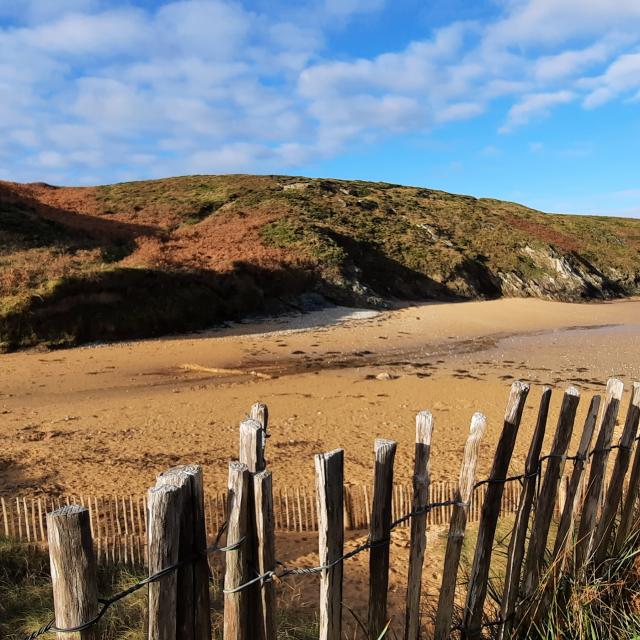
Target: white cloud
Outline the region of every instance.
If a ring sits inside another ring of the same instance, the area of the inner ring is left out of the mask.
[[[126,9],[106,12],[92,15],[84,14],[69,14],[51,22],[41,24],[35,27],[17,29],[9,34],[17,46],[46,51],[48,55],[60,54],[73,56],[106,54],[112,56],[121,52],[136,50],[150,42],[146,40],[147,32],[144,15],[141,11]]]
[[[539,58],[535,63],[534,72],[536,79],[541,82],[546,82],[560,80],[570,77],[582,72],[594,64],[605,62],[616,48],[614,42],[605,39],[582,49],[564,51],[560,53]]]
[[[437,122],[448,122],[457,120],[466,119],[479,115],[484,112],[485,108],[482,104],[471,102],[461,102],[452,104],[443,108],[437,113],[436,118]]]
[[[324,11],[330,16],[348,17],[358,13],[365,13],[379,11],[385,5],[385,0],[324,0]]]
[[[592,83],[596,88],[587,95],[584,101],[584,106],[588,108],[596,107],[605,103],[613,99],[622,93],[640,88],[640,53],[629,54],[622,55],[607,68],[606,72],[597,78],[593,79]]]
[[[366,57],[335,56],[327,47],[334,32],[364,14],[383,10],[385,0],[306,0],[295,5],[279,0],[256,0],[250,6],[238,0],[184,0],[137,3],[126,0],[15,0],[0,7],[0,151],[15,157],[15,174],[46,178],[63,175],[78,179],[86,167],[94,167],[90,175],[129,177],[126,173],[246,170],[271,170],[329,157],[350,146],[405,132],[419,133],[483,114],[495,104],[508,113],[501,131],[510,131],[571,102],[591,108],[615,98],[640,99],[640,2],[636,0],[501,0],[501,15],[487,23],[453,21],[401,47]]]
[[[546,93],[537,93],[525,95],[522,99],[510,108],[508,114],[506,123],[500,128],[500,133],[506,133],[519,126],[527,124],[531,119],[548,115],[552,107],[559,105],[568,103],[575,99],[575,94],[569,91],[563,90],[561,91]]]
[[[633,30],[640,26],[640,3],[635,0],[511,0],[506,4],[510,10],[507,16],[490,27],[487,39],[492,46],[507,45],[531,45],[538,44],[549,45],[570,42],[573,38],[603,34],[612,29]]]

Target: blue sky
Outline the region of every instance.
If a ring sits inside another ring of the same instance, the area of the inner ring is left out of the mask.
[[[640,0],[271,0],[137,0],[0,0],[0,179],[82,185],[197,173],[259,172],[381,180],[518,201],[543,210],[640,216],[640,117]]]

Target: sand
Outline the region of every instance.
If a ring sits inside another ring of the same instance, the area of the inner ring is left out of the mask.
[[[5,494],[109,493],[139,493],[146,490],[158,472],[177,463],[195,462],[205,465],[206,486],[222,488],[226,483],[227,461],[237,453],[237,425],[254,401],[267,401],[272,416],[267,458],[276,483],[312,483],[314,453],[338,447],[346,448],[346,482],[371,481],[373,439],[380,436],[399,440],[396,477],[407,480],[411,473],[415,412],[429,408],[435,415],[432,461],[433,479],[455,479],[471,414],[480,409],[490,420],[482,451],[480,474],[488,472],[511,381],[517,377],[533,383],[514,457],[514,468],[522,468],[542,384],[556,386],[553,411],[559,406],[562,387],[574,382],[586,396],[601,389],[608,376],[619,375],[627,382],[640,377],[640,300],[578,305],[527,299],[507,299],[498,301],[423,305],[377,314],[339,308],[304,316],[234,326],[200,335],[45,352],[31,351],[0,356],[0,491]]]
[[[139,494],[147,490],[159,472],[178,463],[204,464],[206,486],[215,490],[225,487],[228,460],[237,454],[238,424],[254,401],[267,401],[272,416],[267,456],[276,486],[313,485],[313,454],[339,447],[346,449],[346,483],[371,482],[374,437],[397,439],[396,478],[407,481],[411,477],[415,413],[430,408],[435,418],[431,463],[432,479],[456,479],[471,415],[480,409],[490,421],[481,451],[480,476],[488,474],[511,382],[516,378],[533,383],[511,467],[518,474],[523,467],[543,383],[555,388],[550,420],[556,419],[563,388],[574,383],[583,395],[577,421],[581,425],[591,394],[602,392],[608,376],[617,375],[627,383],[640,379],[640,300],[578,305],[536,300],[511,299],[485,302],[419,305],[382,313],[336,308],[302,316],[242,324],[198,335],[49,352],[33,351],[0,356],[0,495]],[[396,631],[401,631],[408,538],[407,530],[393,533],[389,598]],[[285,562],[312,566],[317,563],[317,536],[313,533],[278,534],[277,555]],[[361,616],[366,615],[368,556],[363,554],[347,564],[344,602]],[[443,527],[430,528],[424,592],[433,602],[441,577],[441,557],[446,533]],[[317,599],[317,580],[294,577],[277,589],[287,606],[314,607]],[[346,546],[348,550],[365,538],[352,532]],[[356,623],[345,608],[345,623],[350,630]]]

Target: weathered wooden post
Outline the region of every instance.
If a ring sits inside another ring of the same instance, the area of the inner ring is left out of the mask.
[[[630,531],[640,489],[640,446],[636,446],[633,464],[631,470],[627,492],[622,505],[622,511],[614,546],[614,552],[618,553],[625,543]],[[633,387],[632,402],[629,411],[636,413],[640,410],[637,404],[633,399],[636,395],[639,383],[634,383]]]
[[[340,449],[331,452],[315,455],[315,462],[319,542],[319,565],[324,566],[330,565],[343,556],[344,532],[343,510],[344,462],[344,451]],[[343,565],[340,561],[331,567],[322,571],[320,581],[320,610],[319,619],[320,625],[319,640],[341,640]]]
[[[411,518],[410,550],[405,617],[405,640],[417,640],[419,633],[419,619],[422,575],[426,542],[426,531],[427,511]],[[433,423],[433,418],[431,412],[423,411],[416,416],[416,435],[413,486],[413,493],[412,512],[424,508],[429,501],[429,461]]]
[[[512,533],[507,553],[507,563],[501,607],[501,624],[498,631],[498,640],[504,640],[509,637],[519,589],[522,564],[524,558],[527,532],[529,519],[535,496],[540,463],[539,460],[547,423],[552,390],[548,387],[544,387],[542,393],[536,426],[525,465],[525,477],[522,484],[521,493]]]
[[[248,512],[248,499],[250,475],[246,465],[233,460],[229,466],[228,501],[227,547],[238,544],[237,548],[226,552],[224,587],[224,611],[223,634],[224,640],[250,640],[249,629],[249,615],[246,590],[233,591],[248,581],[248,569],[246,559],[246,543]]]
[[[256,473],[264,470],[265,466],[264,453],[265,449],[264,430],[261,423],[253,419],[248,419],[240,422],[240,436],[239,459],[241,463],[246,464],[251,473]]]
[[[269,414],[267,405],[261,402],[258,402],[251,406],[250,414],[250,418],[261,424],[264,431],[265,437],[268,433],[268,428]]]
[[[480,442],[485,431],[487,422],[485,416],[480,413],[475,413],[471,421],[470,434],[465,445],[462,465],[449,528],[444,564],[442,583],[440,591],[435,623],[434,640],[448,640],[451,632],[452,617],[459,564],[466,529],[469,503],[473,493]]]
[[[562,476],[566,457],[566,452],[572,435],[575,418],[580,398],[579,391],[571,385],[564,394],[553,443],[547,462],[534,520],[525,564],[523,580],[523,593],[526,598],[531,597],[538,588],[541,571],[545,561],[546,544],[558,491],[558,486]],[[531,617],[528,611],[526,617]]]
[[[48,538],[56,627],[63,629],[75,628],[94,619],[98,612],[97,574],[90,530],[89,513],[88,509],[75,505],[69,505],[61,508],[47,515]],[[85,630],[72,633],[57,633],[58,640],[97,640],[99,636],[96,625]]]
[[[592,457],[589,478],[585,495],[575,551],[575,570],[576,574],[581,572],[589,558],[592,550],[592,542],[605,478],[606,468],[610,453],[609,449],[612,439],[624,386],[621,380],[610,378],[607,384],[604,408],[601,416],[598,436]]]
[[[631,459],[640,417],[640,383],[634,383],[632,388],[629,406],[613,469],[598,526],[595,532],[593,544],[595,565],[597,565],[605,559],[612,533],[614,523],[622,495],[625,476]]]
[[[258,573],[258,548],[262,543],[263,547],[273,543],[263,540],[259,542],[256,518],[257,515],[253,476],[265,470],[266,466],[264,455],[266,443],[265,431],[262,423],[254,419],[247,419],[240,423],[239,462],[246,465],[251,476],[249,483],[247,497],[247,507],[248,513],[246,539],[246,557],[249,573]],[[252,628],[265,629],[270,625],[267,620],[268,614],[262,610],[262,590],[264,585],[254,584],[247,588],[248,609],[250,613],[250,624]],[[266,405],[257,404],[252,407],[252,413],[258,416],[266,416]]]
[[[573,526],[578,504],[578,495],[584,471],[587,464],[587,456],[594,432],[601,400],[600,395],[596,395],[592,398],[585,422],[580,442],[576,454],[563,509],[558,526],[552,559],[551,563],[560,566],[564,563],[560,558],[565,552]]]
[[[372,546],[370,550],[369,602],[368,613],[368,632],[370,637],[377,639],[387,623],[387,592],[388,588],[390,529],[391,519],[391,506],[393,486],[393,468],[397,442],[384,439],[376,439],[374,448],[375,456],[374,490],[370,532],[370,541]]]
[[[148,493],[148,557],[149,575],[153,575],[178,562],[180,541],[179,540],[182,504],[185,497],[184,488],[168,485],[160,485],[150,489]],[[149,640],[178,640],[176,615],[177,607],[177,570],[166,575],[159,580],[149,584],[148,607],[149,614],[148,635]]]
[[[488,583],[492,549],[504,488],[503,480],[507,475],[519,426],[529,389],[529,385],[518,381],[512,384],[506,411],[502,433],[496,448],[494,460],[482,509],[474,558],[470,574],[463,626],[463,637],[472,640],[480,638],[482,631],[481,624]]]
[[[257,548],[257,570],[261,575],[276,569],[275,546],[275,526],[273,504],[272,477],[271,472],[265,470],[253,475],[253,495],[254,499]],[[260,586],[260,614],[258,622],[258,640],[276,640],[276,601],[275,586],[273,581],[265,581]]]
[[[202,469],[197,465],[185,465],[175,467],[159,475],[157,479],[157,485],[177,486],[184,491],[184,498],[181,512],[179,561],[196,558],[192,563],[187,563],[178,570],[178,590],[179,596],[177,606],[177,632],[181,640],[209,640],[211,636],[209,593],[209,574],[206,553],[206,529],[204,519],[204,495]]]

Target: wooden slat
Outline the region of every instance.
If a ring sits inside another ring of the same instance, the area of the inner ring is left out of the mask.
[[[415,515],[410,522],[411,526],[409,560],[405,614],[405,640],[417,640],[420,632],[419,624],[422,575],[426,545],[426,522],[427,514],[425,510],[419,515]],[[423,411],[416,416],[416,437],[414,458],[413,497],[410,511],[415,512],[424,508],[428,504],[429,486],[429,462],[433,424],[433,418],[431,412]]]
[[[624,386],[621,380],[611,378],[607,384],[604,407],[601,415],[596,444],[592,455],[590,472],[586,490],[575,550],[575,569],[577,573],[581,572],[590,556],[593,536],[597,523],[598,511],[603,491],[603,487],[610,448]]]
[[[453,512],[450,522],[444,561],[443,575],[435,621],[434,640],[448,640],[450,636],[455,593],[460,560],[467,523],[467,517],[473,492],[480,443],[487,424],[486,417],[479,413],[475,413],[471,422],[470,434],[465,445],[458,487],[455,496],[456,503],[453,508]]]
[[[2,509],[4,530],[5,537],[9,538],[12,534],[12,528],[9,527],[9,514],[6,502],[4,497],[0,497],[0,505]]]
[[[550,387],[545,387],[542,392],[535,429],[525,464],[525,472],[526,476],[523,482],[512,534],[507,553],[507,562],[501,606],[501,620],[503,621],[498,630],[498,640],[506,640],[509,636],[519,588],[522,562],[524,558],[528,524],[535,496],[540,455],[546,428],[552,391]]]
[[[71,628],[81,625],[94,618],[98,612],[97,572],[90,531],[88,510],[76,505],[64,507],[47,515],[48,538],[55,614],[55,623],[58,628]],[[85,630],[74,633],[57,633],[58,640],[97,640],[99,636],[98,626],[93,626]]]
[[[575,418],[580,397],[579,392],[575,387],[569,387],[564,394],[556,430],[550,454],[546,462],[546,467],[538,501],[525,563],[523,579],[523,592],[524,598],[530,599],[538,588],[540,577],[545,560],[545,553],[548,535],[558,491],[558,486],[563,473],[567,449],[572,435]],[[535,610],[530,610],[526,613],[528,618],[534,615]],[[541,604],[539,599],[536,604]]]
[[[272,477],[270,471],[263,471],[253,475],[253,489],[255,509],[256,537],[257,545],[256,556],[258,572],[262,574],[275,570],[276,566],[275,543],[275,531],[273,509]],[[263,581],[259,586],[259,594],[257,624],[258,640],[276,640],[276,597],[274,581]]]
[[[370,533],[370,539],[372,546],[369,559],[369,586],[368,629],[369,637],[378,638],[382,632],[387,622],[387,596],[389,575],[389,547],[390,527],[392,514],[391,507],[393,488],[393,468],[397,442],[378,438],[375,442],[375,456],[374,489]]]
[[[331,565],[343,555],[344,531],[343,509],[344,461],[344,451],[337,450],[315,456],[319,542],[319,566],[332,566],[322,571],[320,579],[319,640],[341,640],[343,572],[343,562]]]
[[[625,476],[631,459],[640,417],[640,383],[634,383],[632,390],[624,427],[619,443],[612,473],[610,479],[603,508],[593,539],[594,561],[597,566],[606,558],[615,520],[621,500]]]
[[[636,448],[626,494],[623,501],[620,521],[616,535],[614,546],[614,553],[617,554],[622,548],[627,540],[632,524],[634,514],[640,492],[640,447],[636,443]],[[638,383],[633,383],[634,395]]]
[[[481,637],[482,629],[481,624],[488,584],[489,572],[493,544],[504,486],[503,480],[507,475],[523,410],[529,390],[529,385],[521,382],[513,382],[507,406],[501,436],[496,447],[492,469],[490,475],[490,483],[487,487],[479,523],[478,536],[473,562],[470,574],[463,625],[463,637],[475,640]]]
[[[226,553],[224,588],[225,588],[223,634],[225,640],[250,640],[248,625],[249,621],[246,592],[242,590],[237,592],[230,592],[248,580],[248,569],[246,559],[246,546],[241,544],[235,549]],[[227,544],[231,545],[239,543],[246,537],[247,520],[249,472],[247,466],[239,462],[231,462],[229,466],[228,517]]]
[[[564,507],[561,514],[555,541],[552,559],[552,564],[559,566],[569,541],[579,501],[579,493],[583,478],[584,471],[588,462],[587,456],[594,432],[601,400],[600,395],[593,395],[589,408],[576,454],[573,467],[566,494]]]

